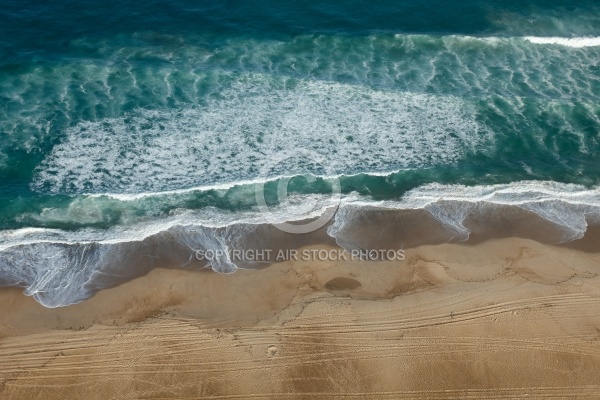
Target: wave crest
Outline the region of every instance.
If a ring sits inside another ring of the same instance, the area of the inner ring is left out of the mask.
[[[569,47],[578,48],[591,47],[600,46],[600,37],[575,37],[571,38],[559,37],[536,37],[530,36],[528,37],[524,37],[524,39],[532,43],[537,44],[555,44]]]

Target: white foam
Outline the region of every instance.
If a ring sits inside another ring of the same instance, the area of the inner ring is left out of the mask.
[[[585,217],[591,215],[600,215],[600,187],[588,188],[581,185],[567,184],[550,181],[522,181],[508,184],[467,186],[461,185],[427,184],[408,191],[400,200],[388,201],[375,201],[353,194],[347,195],[342,198],[339,205],[341,209],[345,207],[397,209],[428,209],[435,216],[448,225],[459,227],[467,213],[482,204],[514,206],[534,212],[544,218],[563,226],[572,226],[585,231]],[[229,212],[209,207],[198,210],[183,210],[170,216],[125,226],[118,225],[106,230],[89,228],[72,232],[57,229],[31,228],[0,231],[0,251],[20,245],[38,243],[75,244],[106,243],[122,243],[141,240],[176,226],[202,226],[208,228],[219,228],[243,224],[266,224],[269,220],[256,210]],[[295,221],[319,216],[326,209],[338,203],[326,195],[313,194],[291,196],[272,210],[275,220],[279,222]],[[307,214],[299,215],[295,210],[305,204],[318,204]],[[56,216],[49,212],[45,216],[55,220]],[[335,221],[343,224],[349,221]]]
[[[267,223],[265,216],[255,210],[240,212],[229,212],[208,208],[194,211],[188,210],[160,219],[107,229],[87,229],[71,232],[54,229],[27,228],[0,232],[0,277],[10,283],[24,285],[27,292],[47,307],[55,307],[79,302],[93,294],[102,284],[94,282],[99,277],[109,282],[132,273],[118,268],[131,268],[123,259],[150,247],[155,251],[161,251],[160,241],[164,239],[166,246],[162,251],[172,254],[172,243],[177,243],[192,254],[197,248],[214,249],[238,248],[239,242],[258,225]],[[545,219],[564,228],[563,241],[580,239],[587,228],[587,219],[600,216],[600,188],[553,182],[524,181],[509,184],[473,186],[430,184],[413,189],[398,201],[373,201],[353,195],[343,198],[328,233],[340,243],[360,244],[361,237],[347,240],[345,234],[357,231],[355,224],[365,224],[361,211],[384,209],[423,209],[428,211],[444,225],[456,231],[456,238],[467,239],[470,231],[462,224],[469,213],[488,209],[497,205],[508,205],[533,212]],[[335,203],[326,195],[294,196],[272,210],[276,220],[286,222],[319,216]],[[238,267],[226,257],[214,260],[210,266],[217,272],[230,273]],[[317,205],[308,214],[299,216],[294,210],[302,208],[303,202]],[[143,240],[156,234],[167,234],[163,239],[159,236],[144,245]],[[56,218],[51,212],[49,217]]]
[[[76,244],[90,244],[94,243],[115,244],[141,241],[151,236],[178,226],[183,227],[199,226],[212,229],[229,227],[234,225],[247,224],[256,225],[269,223],[270,219],[255,209],[233,212],[224,211],[211,207],[197,210],[180,210],[168,216],[147,221],[142,220],[128,225],[117,225],[107,229],[100,229],[88,228],[75,231],[67,231],[58,229],[40,228],[26,228],[0,231],[0,252],[15,247],[39,243],[71,245]],[[328,208],[337,204],[336,200],[326,195],[313,194],[309,195],[292,195],[271,209],[272,214],[271,218],[276,223],[298,221],[319,216]],[[48,209],[39,216],[40,221],[46,223],[69,218],[73,220],[70,216],[61,215],[58,209]],[[342,202],[353,202],[356,198],[356,194],[343,197]],[[299,215],[298,208],[308,211]]]
[[[301,77],[305,79],[352,82],[375,87],[392,87],[419,92],[458,93],[465,96],[498,95],[507,98],[529,96],[530,89],[493,72],[506,67],[506,53],[513,59],[512,72],[519,71],[535,91],[550,98],[596,99],[589,83],[596,79],[594,72],[595,59],[592,54],[597,48],[575,52],[569,57],[563,57],[560,43],[570,46],[597,45],[598,39],[579,34],[575,37],[532,37],[530,41],[520,36],[486,37],[410,35],[398,34],[396,39],[389,35],[350,37],[331,35],[300,35],[285,41],[260,40],[244,38],[233,39],[222,45],[213,44],[211,37],[199,36],[186,39],[186,45],[175,48],[134,41],[138,46],[120,38],[109,38],[101,42],[83,40],[72,45],[98,49],[106,57],[85,63],[64,60],[47,68],[28,69],[0,82],[0,90],[6,97],[8,106],[0,108],[0,130],[5,134],[0,142],[0,164],[10,162],[9,156],[15,148],[37,152],[45,150],[44,143],[54,142],[59,131],[62,137],[65,129],[76,130],[82,127],[66,128],[78,121],[110,116],[120,117],[125,109],[150,105],[155,108],[204,104],[207,99],[220,93],[239,69],[281,76]],[[144,54],[151,54],[172,62],[140,68],[134,60]],[[483,57],[470,57],[472,48],[467,41],[473,41]],[[398,57],[397,51],[408,53],[409,57]],[[456,60],[444,60],[451,52]],[[549,68],[553,64],[561,73]],[[544,79],[536,80],[542,71]]]
[[[133,193],[134,194],[124,193],[98,193],[84,194],[89,198],[100,198],[105,197],[115,199],[121,201],[133,201],[147,198],[185,194],[196,192],[217,191],[229,190],[235,187],[244,186],[248,186],[265,183],[264,179],[255,179],[253,180],[247,180],[203,186],[198,186],[189,188],[151,192]],[[322,175],[316,174],[315,177],[330,181],[346,177],[354,177],[362,175],[377,176],[388,176],[392,174],[400,172],[399,170],[384,172],[361,172],[352,174]],[[297,175],[277,175],[272,179],[287,179],[297,177]],[[404,169],[406,172],[408,169]]]
[[[314,81],[278,80],[259,75],[250,75],[237,81],[202,108],[189,108],[176,111],[156,111],[142,110],[129,116],[92,122],[83,122],[66,132],[66,139],[54,148],[38,170],[32,186],[37,190],[53,192],[136,194],[202,186],[229,185],[236,182],[253,182],[266,166],[283,154],[292,154],[300,148],[327,157],[328,167],[339,174],[363,172],[385,172],[401,169],[453,163],[483,142],[486,132],[475,120],[474,111],[459,98],[397,92],[378,91],[364,87]],[[306,172],[303,157],[290,157],[274,168],[270,177]]]
[[[85,229],[73,232],[55,229],[27,228],[9,231],[0,231],[0,281],[25,287],[25,293],[32,296],[45,307],[57,307],[75,303],[90,297],[97,290],[114,282],[118,283],[127,276],[137,276],[133,266],[128,261],[148,252],[191,261],[196,249],[224,250],[225,255],[210,260],[208,267],[220,273],[229,273],[238,268],[228,257],[226,250],[235,246],[235,240],[258,225],[268,224],[266,217],[257,211],[229,212],[208,208],[196,211],[187,210],[168,217],[126,226],[116,226],[109,229]],[[272,209],[272,221],[281,222],[296,221],[319,216],[332,205],[332,199],[323,195],[290,196],[287,201]],[[300,207],[308,211],[301,216],[295,211]],[[143,240],[155,236],[149,243]],[[302,207],[306,203],[310,208]]]
[[[554,37],[532,36],[517,37],[501,36],[479,36],[457,35],[450,35],[446,36],[439,36],[438,38],[443,40],[474,41],[482,42],[490,44],[514,43],[515,40],[525,40],[533,44],[553,44],[576,48],[593,47],[600,46],[600,37],[585,36],[579,37]],[[424,40],[434,38],[436,38],[429,35],[414,35],[396,34],[395,37],[399,39],[409,38],[422,39]]]
[[[576,48],[580,48],[600,46],[600,37],[575,37],[571,38],[559,37],[540,37],[529,36],[523,38],[531,43],[538,44],[555,44],[570,47]]]
[[[424,185],[407,192],[401,204],[413,208],[421,208],[440,200],[457,201],[480,202],[484,201],[508,205],[523,205],[528,203],[555,200],[559,200],[574,204],[600,206],[600,189],[596,187],[589,189],[582,185],[561,183],[552,181],[521,181],[508,184],[468,186],[462,185],[445,185],[437,183]]]
[[[443,224],[455,230],[465,238],[468,238],[469,231],[463,224],[467,215],[482,205],[501,205],[518,207],[535,213],[544,219],[562,227],[565,231],[564,241],[572,241],[582,237],[587,229],[587,217],[600,217],[600,187],[588,188],[581,185],[560,183],[551,181],[522,181],[508,184],[470,186],[458,185],[445,185],[437,183],[424,185],[407,192],[400,201],[383,201],[378,203],[358,202],[354,203],[366,207],[374,207],[394,209],[426,209]],[[335,233],[339,228],[335,227],[331,230]]]

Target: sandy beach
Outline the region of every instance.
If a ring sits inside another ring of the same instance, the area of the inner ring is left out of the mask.
[[[524,239],[503,238],[470,245],[445,244],[408,249],[403,261],[285,261],[260,270],[240,270],[230,275],[157,268],[145,276],[101,292],[83,303],[57,309],[46,309],[14,287],[0,290],[0,399],[54,399],[77,398],[97,399],[288,398],[476,398],[600,398],[600,254],[571,248],[551,246]]]
[[[600,399],[600,0],[462,0],[174,1],[32,1],[3,1],[0,10],[0,400],[260,399]]]

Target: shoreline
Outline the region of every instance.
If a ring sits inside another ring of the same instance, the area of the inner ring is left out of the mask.
[[[530,240],[510,237],[471,244],[437,244],[407,249],[404,261],[287,261],[256,270],[239,270],[232,274],[159,268],[119,286],[104,290],[80,304],[54,309],[45,308],[16,288],[0,288],[0,397],[9,399],[30,398],[35,394],[49,399],[71,397],[103,398],[130,395],[147,398],[273,398],[280,396],[309,398],[317,396],[387,398],[409,397],[416,398],[497,398],[535,396],[588,397],[600,391],[600,254],[570,248],[547,245]],[[329,246],[311,245],[302,249],[333,249]]]
[[[164,222],[158,230],[149,232],[141,240],[133,236],[126,240],[111,241],[112,231],[94,231],[54,232],[57,236],[50,242],[44,230],[35,230],[26,242],[7,243],[0,253],[0,286],[21,286],[40,303],[51,308],[80,303],[101,290],[108,289],[147,274],[155,268],[194,270],[212,269],[217,272],[230,273],[238,269],[261,269],[290,258],[279,254],[288,254],[309,246],[335,246],[341,251],[365,253],[385,251],[387,255],[431,245],[450,243],[476,245],[490,241],[515,237],[561,247],[577,249],[592,253],[600,253],[600,209],[584,202],[560,203],[543,198],[532,200],[528,207],[483,201],[471,202],[466,199],[449,201],[429,194],[420,200],[428,204],[414,208],[397,208],[385,203],[366,205],[360,202],[325,208],[322,215],[330,213],[334,216],[320,229],[301,235],[283,232],[265,221],[243,220],[225,226],[204,226],[192,217],[178,216],[173,224]],[[290,226],[315,222],[320,216],[286,223]],[[262,254],[259,258],[238,256],[246,252]],[[199,252],[213,254],[212,258],[198,257]],[[60,241],[63,234],[68,236],[74,241]]]

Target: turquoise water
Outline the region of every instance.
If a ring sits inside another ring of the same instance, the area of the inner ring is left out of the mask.
[[[343,203],[327,234],[346,247],[362,247],[360,239],[347,236],[370,210],[425,210],[459,240],[478,230],[464,222],[489,205],[530,211],[560,231],[557,241],[578,240],[600,212],[599,174],[600,90],[600,7],[595,1],[472,2],[421,1],[369,2],[302,1],[289,4],[273,1],[208,3],[183,1],[83,4],[67,1],[5,5],[0,17],[0,283],[22,286],[45,306],[58,306],[80,301],[98,290],[145,271],[143,252],[170,254],[169,265],[189,266],[190,249],[249,246],[247,241],[265,222],[256,202],[256,187],[266,178],[265,199],[280,222],[314,216],[330,205],[328,195],[339,178]],[[219,272],[230,272],[240,266],[226,258],[208,265]],[[276,186],[283,176],[291,177],[288,200],[279,199]],[[301,216],[292,211],[308,201],[318,205]],[[394,245],[403,247],[410,241],[398,240]]]

